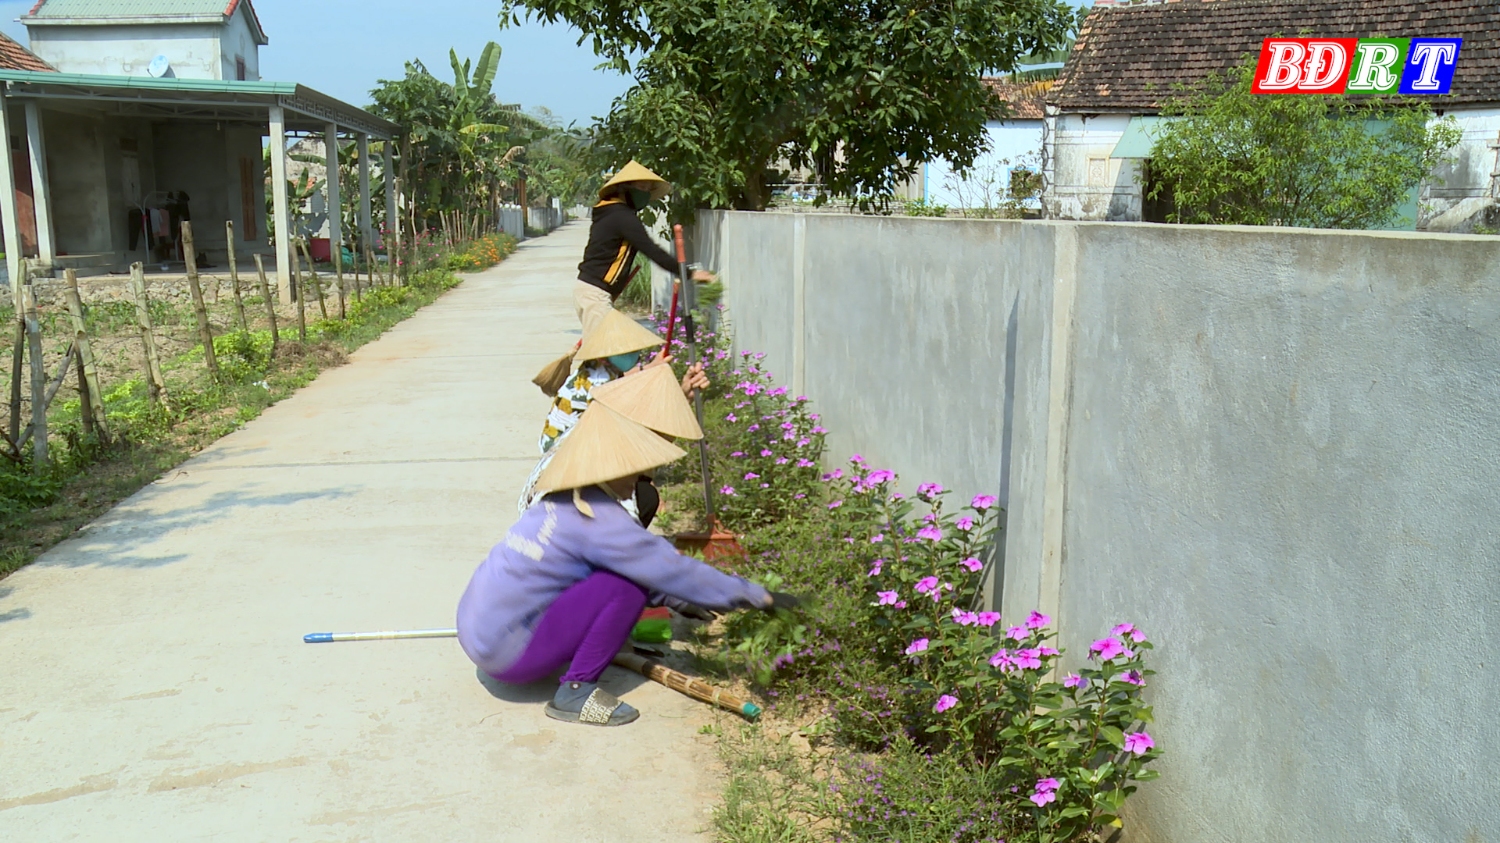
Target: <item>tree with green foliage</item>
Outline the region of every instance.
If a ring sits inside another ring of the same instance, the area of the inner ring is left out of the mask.
[[[1252,93],[1253,62],[1211,79],[1198,90],[1187,91],[1164,106],[1163,115],[1178,118],[1162,123],[1151,152],[1149,199],[1170,201],[1176,208],[1168,220],[1187,223],[1274,225],[1368,230],[1390,224],[1407,198],[1457,144],[1462,134],[1452,118],[1435,121],[1426,102],[1333,96],[1259,95]]]
[[[770,199],[770,187],[790,169],[813,170],[832,192],[883,207],[896,185],[915,174],[921,162],[945,158],[961,169],[970,166],[985,145],[985,122],[996,101],[980,80],[982,73],[1013,71],[1021,57],[1061,47],[1076,24],[1075,9],[1060,0],[949,0],[940,4],[917,0],[747,0],[735,3],[694,0],[512,0],[501,14],[502,25],[518,25],[522,14],[550,23],[563,21],[579,29],[611,68],[633,76],[635,84],[615,102],[599,128],[599,164],[614,167],[634,157],[674,183],[673,216],[680,219],[699,206],[763,209]]]

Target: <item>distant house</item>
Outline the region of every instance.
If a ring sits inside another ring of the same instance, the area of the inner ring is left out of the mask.
[[[123,76],[149,75],[169,78],[259,81],[258,49],[269,41],[249,0],[39,0],[29,14],[19,18],[27,27],[32,50],[43,59],[68,72]],[[166,60],[158,72],[151,72],[151,64],[160,57]]]
[[[1018,82],[1008,78],[987,77],[983,80],[1009,108],[1006,116],[989,121],[986,126],[987,147],[967,172],[959,174],[948,161],[941,160],[925,163],[921,172],[922,197],[927,203],[955,208],[993,207],[1008,193],[1014,170],[1039,171],[1044,159],[1044,97],[1051,81]]]
[[[1171,209],[1143,199],[1151,184],[1149,153],[1162,102],[1178,83],[1192,85],[1258,54],[1264,38],[1279,35],[1325,37],[1460,37],[1464,38],[1450,95],[1429,97],[1437,115],[1453,115],[1464,131],[1454,162],[1435,171],[1404,211],[1402,227],[1462,231],[1494,206],[1500,194],[1500,164],[1496,158],[1500,133],[1500,3],[1457,0],[1193,0],[1123,4],[1098,0],[1082,27],[1074,49],[1046,101],[1050,150],[1044,206],[1049,217],[1062,219],[1163,221]]]
[[[298,84],[259,81],[258,48],[268,42],[250,0],[42,0],[24,17],[36,56],[0,41],[0,56],[21,64],[0,71],[0,197],[15,197],[0,203],[7,277],[16,279],[23,256],[35,274],[71,267],[83,275],[121,272],[137,260],[154,270],[182,271],[181,221],[191,220],[198,254],[222,267],[228,252],[270,255],[282,299],[291,296],[286,145],[290,134],[320,138],[326,150],[351,139],[361,145],[359,184],[329,183],[327,205],[337,207],[342,190],[359,190],[357,231],[341,232],[337,214],[329,224],[333,240],[374,245],[369,142],[392,139],[398,127],[358,108]],[[395,207],[393,180],[387,179],[386,207]],[[233,223],[234,240],[227,237],[225,222]]]

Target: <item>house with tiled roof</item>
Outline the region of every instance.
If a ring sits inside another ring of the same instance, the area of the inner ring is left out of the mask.
[[[1471,0],[1184,0],[1123,3],[1099,1],[1084,23],[1074,48],[1047,99],[1049,151],[1044,206],[1052,218],[1103,220],[1163,220],[1170,209],[1143,200],[1149,186],[1151,135],[1163,104],[1179,84],[1191,86],[1244,61],[1254,61],[1266,37],[1463,37],[1450,95],[1427,97],[1438,116],[1453,116],[1463,129],[1463,139],[1451,162],[1438,168],[1412,199],[1401,227],[1461,231],[1491,211],[1500,193],[1500,3]]]
[[[966,173],[956,172],[950,163],[941,159],[923,164],[918,176],[919,196],[928,203],[955,209],[994,208],[1009,197],[1013,178],[1018,172],[1039,173],[1043,159],[1045,96],[1054,81],[1050,79],[1030,81],[1025,76],[984,77],[984,82],[1004,106],[986,124],[987,145]],[[1032,199],[1023,204],[1039,212],[1039,201]]]
[[[258,49],[269,42],[250,0],[38,0],[30,12],[19,19],[27,28],[33,52],[62,72],[110,75],[147,75],[171,78],[252,81],[259,80]]]
[[[0,69],[46,72],[52,72],[56,69],[50,65],[24,46],[0,32]]]

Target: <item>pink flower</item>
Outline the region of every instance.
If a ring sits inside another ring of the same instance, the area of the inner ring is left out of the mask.
[[[744,456],[744,453],[740,451],[737,451],[730,454],[731,457],[739,458]]]
[[[1069,674],[1063,683],[1066,688],[1085,688],[1089,684],[1087,680],[1077,674]]]
[[[775,462],[776,465],[786,465],[790,463],[790,459],[783,457],[782,458],[778,458]]]
[[[877,559],[868,574],[869,577],[873,577],[878,576],[882,573],[883,559]]]
[[[788,390],[786,387],[777,387],[770,390],[767,394],[773,397],[779,397],[787,394]]]
[[[1040,629],[1050,624],[1052,618],[1033,610],[1029,615],[1025,624],[1028,629]]]
[[[737,493],[733,487],[726,485],[719,490],[720,495],[731,496],[736,496]]]
[[[748,480],[755,480],[760,478],[759,474],[752,472],[748,472],[744,475],[743,479]]]
[[[878,469],[870,473],[866,479],[866,484],[871,487],[894,480],[896,476],[894,472],[884,469]]]
[[[805,447],[811,443],[811,439],[803,438],[797,441],[796,446],[800,448]]]
[[[799,468],[815,467],[815,463],[804,458],[799,458],[796,464]]]
[[[870,543],[880,543],[884,542],[885,538],[883,533],[881,534],[877,534],[870,539]]]
[[[732,412],[725,415],[725,419],[730,422],[738,422],[738,417]]]
[[[1055,656],[1060,654],[1060,651],[1050,647],[1043,646],[1038,649],[1042,656]]]
[[[1055,778],[1048,777],[1038,780],[1034,787],[1034,791],[1039,793],[1056,791],[1060,787],[1060,782]]]
[[[834,469],[833,471],[823,475],[822,479],[825,481],[829,481],[841,479],[843,477],[843,473],[842,469]]]
[[[958,625],[963,626],[974,625],[978,623],[978,617],[975,613],[966,611],[955,607],[952,611],[952,618]]]
[[[1144,681],[1142,676],[1138,671],[1132,670],[1118,675],[1116,679],[1123,682],[1139,686],[1144,686]]]
[[[748,432],[755,432],[761,429],[759,423],[750,425],[747,429]]]
[[[1029,648],[1016,651],[1014,658],[1016,665],[1023,669],[1037,669],[1041,668],[1042,664],[1039,657],[1041,653],[1036,649]]]
[[[1056,800],[1056,793],[1051,791],[1034,793],[1027,798],[1039,807],[1042,807]]]
[[[925,638],[919,638],[912,642],[904,651],[908,657],[927,650],[929,643],[929,639]]]
[[[827,507],[830,511],[838,508],[842,506],[843,502],[842,500],[838,500],[828,504]]]
[[[865,461],[861,455],[856,453],[849,458],[849,463],[856,465],[862,465]]]
[[[956,697],[944,694],[940,696],[934,706],[934,711],[939,713],[947,711],[957,705],[958,701]]]
[[[895,608],[899,609],[903,609],[907,607],[906,601],[902,600],[895,604]]]
[[[894,591],[885,591],[876,593],[880,601],[876,604],[881,606],[888,605],[893,605],[898,601],[899,597],[898,593]]]
[[[768,457],[773,456],[773,452],[768,449],[762,449],[760,453],[760,457]]]
[[[1107,662],[1129,651],[1116,638],[1102,638],[1091,643],[1090,648],[1091,655],[1096,656],[1102,661]]]
[[[918,538],[926,539],[932,541],[938,541],[942,540],[943,536],[941,529],[934,525],[929,524],[920,529],[916,534]]]
[[[959,564],[971,572],[977,572],[981,570],[983,566],[982,562],[978,559],[974,557],[971,557],[961,560]]]
[[[1012,626],[1007,631],[1007,637],[1016,641],[1024,641],[1029,637],[1030,633],[1024,627],[1018,626]]]
[[[820,426],[814,426],[811,431],[815,435],[819,435],[826,434],[828,431],[824,428]]]
[[[916,592],[920,594],[925,594],[936,591],[939,581],[936,576],[928,576],[919,580],[915,585]]]
[[[943,488],[940,484],[932,483],[923,483],[918,486],[917,492],[919,496],[930,499],[943,492]]]
[[[1154,748],[1154,740],[1145,732],[1135,732],[1125,734],[1124,745],[1124,750],[1138,755],[1142,755]]]
[[[989,495],[977,495],[972,499],[971,504],[973,508],[982,512],[994,506],[997,502],[997,497]]]
[[[985,627],[991,627],[1000,621],[1001,617],[1000,613],[987,611],[978,613],[977,618],[978,625]]]
[[[1002,648],[990,657],[989,664],[993,667],[1008,671],[1013,665],[1013,659],[1007,650]]]
[[[956,520],[955,525],[958,530],[966,532],[972,530],[975,522],[971,517],[961,517]]]

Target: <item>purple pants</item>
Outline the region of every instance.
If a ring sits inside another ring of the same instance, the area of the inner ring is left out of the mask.
[[[647,602],[647,589],[615,573],[599,570],[565,590],[545,611],[525,651],[517,662],[493,678],[508,684],[525,684],[546,678],[564,664],[572,663],[561,678],[561,682],[596,682],[626,641]]]

